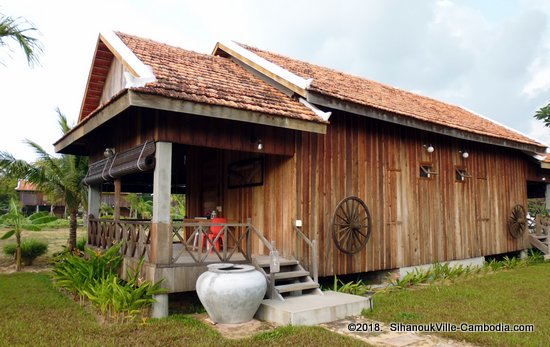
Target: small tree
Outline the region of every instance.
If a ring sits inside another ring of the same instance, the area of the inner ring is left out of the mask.
[[[16,239],[16,250],[15,255],[16,271],[21,271],[21,232],[23,231],[26,219],[17,203],[13,198],[10,202],[8,213],[0,217],[0,221],[5,225],[6,225],[12,228],[1,237],[2,241],[15,235]]]

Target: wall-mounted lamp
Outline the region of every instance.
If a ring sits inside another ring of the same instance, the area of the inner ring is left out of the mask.
[[[435,149],[431,144],[427,145],[423,145],[423,146],[426,150],[429,153],[433,153]]]
[[[541,179],[542,181],[546,181],[546,177],[542,177]]]
[[[113,148],[105,148],[104,153],[103,151],[104,157],[108,158],[113,156],[115,153],[115,149]]]
[[[257,137],[258,136],[251,136],[250,141],[255,145],[256,149],[260,151],[263,150],[263,144],[262,139]]]
[[[464,159],[467,159],[469,157],[469,153],[465,150],[460,150],[459,152]]]

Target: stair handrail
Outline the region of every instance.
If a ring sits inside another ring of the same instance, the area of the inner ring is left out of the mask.
[[[311,240],[303,233],[300,226],[294,225],[294,229],[298,236],[310,247],[311,251],[311,261],[310,266],[311,273],[315,282],[318,283],[318,251],[317,242],[315,239]]]

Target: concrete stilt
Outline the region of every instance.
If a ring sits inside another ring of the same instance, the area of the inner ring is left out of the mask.
[[[150,262],[159,265],[163,265],[170,264],[172,260],[172,231],[170,217],[171,188],[172,144],[167,142],[157,142],[155,155],[156,157],[156,163],[154,172],[153,193],[153,210],[151,230],[150,234],[151,242]],[[168,317],[168,294],[161,294],[154,297],[157,302],[153,304],[152,318],[157,318]],[[162,278],[157,278],[155,274],[155,281],[162,280]]]
[[[156,301],[152,306],[152,318],[163,318],[168,316],[168,309],[169,305],[168,294],[160,294],[158,295],[154,295],[153,297]]]

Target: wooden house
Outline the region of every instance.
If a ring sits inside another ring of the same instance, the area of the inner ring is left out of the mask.
[[[63,216],[65,208],[64,203],[61,201],[51,202],[45,194],[32,183],[22,179],[19,179],[16,187],[15,188],[18,194],[20,203],[23,205],[23,212],[29,215],[36,212],[47,211],[58,216]]]
[[[163,280],[170,292],[193,290],[196,278],[210,261],[255,261],[275,248],[287,260],[295,259],[316,275],[325,276],[367,272],[512,252],[528,248],[528,241],[522,227],[528,195],[528,182],[543,184],[535,154],[546,151],[545,145],[465,109],[362,78],[235,43],[218,43],[210,56],[121,33],[108,33],[99,35],[77,126],[55,143],[56,151],[89,156],[91,165],[86,181],[89,185],[89,214],[98,216],[98,196],[107,183],[116,191],[138,191],[153,194],[153,216],[151,221],[90,219],[88,244],[105,248],[120,240],[129,265],[143,255],[148,279]],[[170,219],[170,194],[185,193],[187,200],[186,220]],[[224,220],[203,220],[214,211]]]

